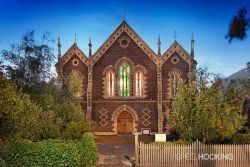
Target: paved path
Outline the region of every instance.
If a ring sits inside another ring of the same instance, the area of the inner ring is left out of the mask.
[[[100,167],[129,167],[130,165],[129,161],[123,156],[127,155],[133,158],[134,160],[134,144],[99,144],[101,143],[97,144],[98,150],[98,161],[97,166]]]

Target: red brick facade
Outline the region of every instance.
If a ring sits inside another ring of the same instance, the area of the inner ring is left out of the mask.
[[[59,82],[62,82],[63,76],[70,75],[72,70],[76,70],[80,72],[83,77],[82,94],[81,98],[79,98],[82,102],[84,111],[86,111],[86,117],[95,122],[95,130],[96,134],[105,135],[110,135],[117,134],[117,120],[119,115],[122,111],[126,111],[132,116],[133,122],[133,131],[141,132],[143,128],[150,129],[152,133],[162,132],[166,130],[166,126],[164,123],[164,113],[170,106],[171,102],[171,74],[176,73],[184,82],[188,82],[188,75],[195,67],[196,62],[190,54],[189,54],[175,41],[169,49],[161,56],[154,53],[126,22],[122,22],[121,24],[99,49],[96,53],[87,58],[83,52],[77,47],[76,43],[60,58],[57,64],[57,70],[59,78]],[[119,93],[119,67],[122,61],[128,62],[131,67],[130,86],[130,97],[121,97]],[[115,95],[111,97],[107,96],[106,83],[106,70],[114,71],[115,80],[115,85],[114,89]],[[135,96],[135,78],[133,77],[137,69],[143,70],[143,80],[142,84],[143,96]]]

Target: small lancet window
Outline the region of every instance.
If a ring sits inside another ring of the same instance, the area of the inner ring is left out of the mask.
[[[178,88],[178,76],[176,74],[172,74],[171,77],[171,94],[172,96],[176,96]]]
[[[115,96],[115,77],[114,72],[110,71],[106,73],[108,74],[106,76],[107,80],[107,95],[110,96]]]
[[[78,71],[76,70],[72,70],[69,76],[68,84],[68,88],[71,94],[75,97],[79,97],[83,95],[83,78],[82,74]]]
[[[120,88],[120,96],[122,96],[126,97],[130,96],[130,72],[131,74],[130,65],[128,63],[124,62],[119,68],[119,77],[120,81],[119,82],[120,86],[119,84]]]
[[[135,73],[135,95],[138,96],[142,96],[142,81],[143,73],[140,71],[139,71]]]

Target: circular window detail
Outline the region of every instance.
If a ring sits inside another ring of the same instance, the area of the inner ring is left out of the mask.
[[[78,66],[79,62],[79,60],[77,59],[73,59],[72,62],[73,67],[74,66]]]
[[[173,64],[177,64],[179,62],[179,58],[175,57],[174,56],[171,60],[171,61]]]
[[[130,43],[130,39],[126,36],[122,36],[118,41],[118,42],[122,48],[124,48],[128,47],[128,46]]]

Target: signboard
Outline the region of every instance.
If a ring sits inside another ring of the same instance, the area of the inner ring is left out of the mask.
[[[142,129],[142,134],[145,135],[150,135],[150,129]]]
[[[166,142],[166,134],[155,134],[155,142]]]

